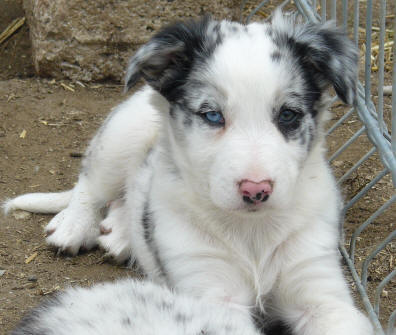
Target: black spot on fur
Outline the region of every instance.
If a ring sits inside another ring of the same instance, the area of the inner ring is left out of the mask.
[[[221,24],[219,23],[217,23],[214,28],[213,31],[215,42],[216,45],[220,44],[222,40],[223,36],[222,38],[221,29]]]
[[[240,30],[234,25],[230,27],[231,32],[234,33],[236,33]]]
[[[151,235],[152,233],[150,223],[150,215],[148,207],[148,202],[145,203],[143,214],[142,221],[144,233],[144,237],[146,241],[147,242],[151,242],[152,237]]]
[[[305,145],[306,144],[306,140],[305,131],[299,138],[300,141],[298,142],[302,145]]]
[[[121,321],[121,324],[124,325],[131,325],[131,321],[129,317],[125,317],[127,318],[123,318]]]
[[[184,99],[180,99],[183,101],[181,103],[173,104],[170,107],[170,116],[175,120],[179,119],[177,118],[182,118],[182,122],[184,126],[189,127],[192,125],[194,116],[194,111],[190,110],[187,106],[187,105],[184,101]]]
[[[173,309],[174,307],[174,302],[163,301],[157,305],[157,308],[161,310],[168,311]]]
[[[310,124],[307,131],[308,143],[308,151],[311,147],[311,145],[315,135],[315,130],[312,124]]]
[[[165,268],[160,258],[159,253],[158,247],[155,243],[153,236],[155,227],[155,223],[152,218],[152,213],[150,213],[149,203],[146,201],[143,212],[142,219],[143,230],[144,234],[144,238],[151,251],[156,262],[157,267],[159,270],[161,275],[166,282],[167,277]]]
[[[193,115],[191,114],[189,114],[185,113],[184,115],[183,122],[184,126],[188,127],[192,125],[193,121],[192,120]]]
[[[213,29],[214,33],[219,34],[220,34],[220,31],[221,27],[220,23],[219,23],[215,25]]]
[[[281,58],[282,57],[280,52],[279,51],[275,51],[270,55],[272,56],[270,56],[273,62],[278,62],[276,63],[280,62]]]
[[[173,105],[171,105],[169,111],[170,116],[174,119],[176,118],[175,106]]]
[[[147,151],[146,156],[143,162],[142,166],[147,167],[149,166],[149,160],[153,152],[153,147],[150,147]],[[125,194],[123,194],[122,198],[125,198]]]
[[[179,312],[175,314],[175,320],[177,323],[181,323],[186,324],[187,322],[191,322],[192,318],[192,316],[187,316],[186,314]]]

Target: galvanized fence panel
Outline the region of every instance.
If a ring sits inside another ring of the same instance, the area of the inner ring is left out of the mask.
[[[360,119],[361,127],[355,130],[345,142],[330,155],[329,162],[334,162],[342,155],[348,155],[348,150],[359,144],[362,137],[368,137],[370,146],[362,156],[340,176],[337,182],[342,186],[362,167],[369,165],[374,157],[378,157],[380,167],[372,176],[345,204],[343,211],[344,217],[349,216],[349,211],[371,193],[376,191],[376,186],[386,178],[390,179],[390,197],[384,200],[364,221],[353,228],[353,232],[340,244],[340,251],[347,265],[363,304],[376,330],[377,335],[396,335],[396,309],[388,315],[383,316],[381,309],[381,299],[391,282],[396,292],[396,252],[393,264],[392,243],[396,243],[396,231],[394,227],[387,231],[382,240],[369,247],[370,251],[358,263],[356,255],[359,249],[357,243],[368,229],[372,225],[396,204],[396,45],[396,4],[387,4],[386,0],[348,0],[287,0],[283,1],[269,0],[259,2],[243,0],[241,6],[241,22],[248,22],[253,19],[264,20],[270,18],[271,14],[264,9],[280,7],[296,11],[306,20],[317,24],[332,19],[348,33],[362,52],[363,72],[359,75],[361,80],[357,86],[358,94],[355,106],[343,114],[328,130],[329,136],[338,129],[355,121],[356,115]],[[375,258],[389,246],[391,252],[390,257],[389,272],[383,276],[372,290],[371,299],[368,293],[368,285],[370,266]],[[391,96],[391,105],[387,104],[387,114],[384,109],[385,104],[384,95]],[[373,33],[378,39],[377,44],[373,46]],[[396,222],[396,214],[393,210],[392,222]],[[362,32],[366,33],[363,42],[360,37]],[[396,308],[396,299],[389,302]],[[374,94],[377,98],[375,104],[373,100]],[[373,58],[377,63],[373,67]],[[373,26],[373,19],[378,26]],[[374,51],[377,57],[372,57]],[[385,67],[387,75],[385,79]]]

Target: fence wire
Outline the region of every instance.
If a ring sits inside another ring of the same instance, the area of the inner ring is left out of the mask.
[[[374,209],[362,223],[355,223],[352,228],[344,221],[344,228],[348,228],[349,233],[340,245],[340,251],[354,281],[354,285],[378,335],[396,335],[396,309],[386,313],[380,310],[386,305],[396,308],[396,299],[383,302],[389,290],[396,296],[396,232],[395,227],[396,215],[395,211],[396,197],[396,46],[396,4],[380,0],[333,0],[287,0],[283,1],[269,0],[258,2],[244,0],[241,4],[241,21],[247,23],[251,20],[261,20],[270,18],[272,9],[280,7],[299,12],[305,20],[316,23],[321,23],[331,19],[348,32],[361,52],[361,72],[359,77],[357,101],[354,107],[343,114],[328,130],[329,137],[343,127],[351,132],[349,138],[339,147],[335,149],[330,157],[329,162],[335,164],[340,156],[356,151],[356,146],[367,151],[338,178],[338,182],[343,188],[362,167],[370,168],[374,158],[378,156],[379,168],[373,169],[369,179],[346,201],[343,211],[344,218],[352,217],[353,222],[359,222],[363,215],[356,215],[357,211],[351,212],[356,206],[363,211],[365,205],[358,205],[365,200],[370,201],[372,192],[377,192],[375,199],[381,199],[383,203],[374,204],[379,208]],[[385,214],[390,220],[389,227],[385,227],[385,236],[371,245],[358,245],[371,226],[378,226]],[[375,272],[373,261],[386,250],[390,250],[388,272],[380,273],[380,278],[373,282],[370,273]],[[388,199],[382,197],[380,183],[387,183],[384,179],[388,180]],[[361,127],[350,127],[352,123],[361,123]],[[361,257],[360,249],[365,249],[364,257]],[[368,293],[369,281],[372,293]],[[337,98],[332,101],[337,105]],[[374,46],[373,38],[377,39]]]

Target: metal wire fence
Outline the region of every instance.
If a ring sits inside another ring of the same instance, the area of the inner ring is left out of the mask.
[[[354,156],[354,161],[342,169],[338,182],[344,188],[359,174],[360,169],[369,172],[356,192],[347,198],[343,212],[345,218],[344,227],[347,232],[340,246],[340,250],[353,279],[353,285],[361,297],[362,303],[379,335],[396,335],[396,308],[396,285],[396,196],[396,17],[396,3],[383,0],[299,0],[287,0],[283,1],[265,0],[259,3],[245,0],[241,5],[241,21],[248,22],[253,19],[265,19],[271,16],[269,8],[285,7],[289,10],[297,10],[307,21],[318,23],[331,19],[349,33],[361,51],[361,66],[358,87],[358,97],[354,107],[343,112],[328,130],[329,139],[343,128],[350,132],[348,138],[330,154],[329,162],[335,165],[340,162],[340,157]],[[368,239],[365,235],[374,225],[376,238]],[[359,210],[367,210],[368,206],[370,211],[366,216],[357,214]],[[387,258],[382,257],[387,250]],[[386,258],[387,265],[382,264]],[[337,104],[336,96],[333,102]]]

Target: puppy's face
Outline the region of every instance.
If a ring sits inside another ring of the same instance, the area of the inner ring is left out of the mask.
[[[321,128],[320,122],[324,93],[329,85],[333,85],[340,97],[347,102],[352,102],[354,96],[356,72],[356,53],[350,42],[337,31],[328,27],[298,26],[284,18],[278,13],[272,25],[255,23],[247,26],[225,21],[221,22],[206,20],[183,26],[183,34],[177,33],[188,42],[169,41],[170,31],[157,35],[157,40],[164,40],[175,49],[181,47],[180,51],[158,56],[161,47],[157,41],[142,48],[131,62],[128,77],[135,81],[140,74],[169,101],[169,138],[174,160],[182,177],[198,194],[224,210],[259,211],[266,208],[286,208],[295,195],[294,190],[299,174]],[[146,56],[154,52],[155,61],[149,57],[149,63],[142,63],[139,52]],[[158,65],[162,61],[166,62],[158,70]],[[134,70],[140,66],[140,73]]]

